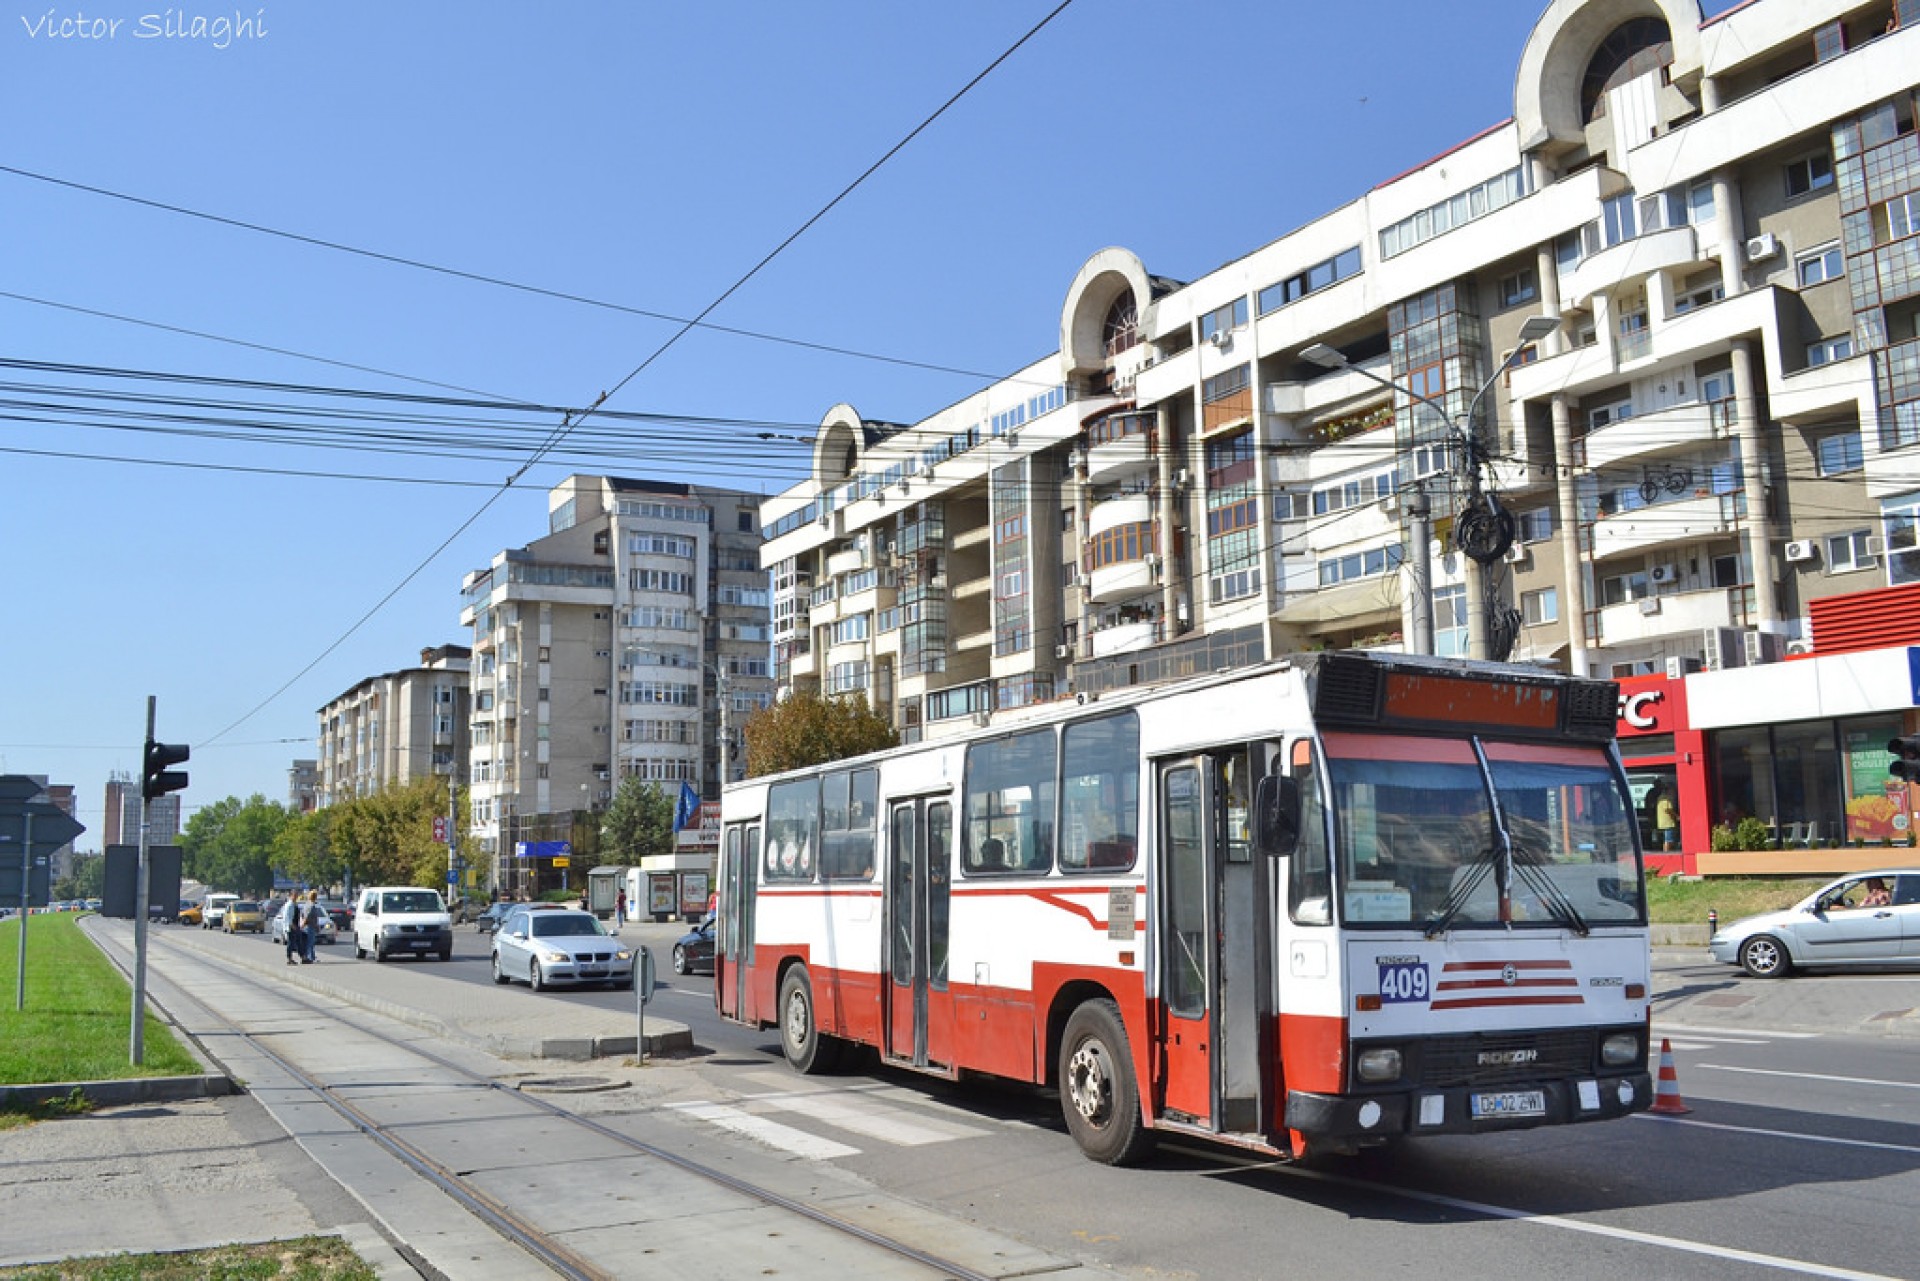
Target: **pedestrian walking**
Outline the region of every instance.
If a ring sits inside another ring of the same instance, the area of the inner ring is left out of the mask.
[[[309,965],[315,961],[315,946],[320,924],[320,918],[324,911],[317,903],[317,892],[310,891],[305,909],[303,939],[302,962]]]
[[[304,909],[296,897],[287,908],[286,963],[292,965],[299,963],[307,948]]]
[[[621,889],[617,894],[615,904],[615,919],[617,928],[624,925],[626,920],[627,900],[625,890]]]

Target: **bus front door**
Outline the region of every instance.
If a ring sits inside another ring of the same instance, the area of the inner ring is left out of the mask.
[[[886,1056],[919,1068],[951,1064],[953,1009],[948,984],[948,896],[951,865],[951,804],[946,800],[896,801],[891,807],[886,897],[887,944],[884,1023]]]
[[[1259,1130],[1263,1093],[1261,1037],[1274,1003],[1270,977],[1270,881],[1252,855],[1247,828],[1251,782],[1248,752],[1230,750],[1162,764],[1159,772],[1160,896],[1158,928],[1161,1020],[1158,1032],[1160,1109],[1172,1118],[1222,1132],[1250,1132]]]
[[[759,1018],[753,987],[754,965],[755,914],[761,828],[756,824],[735,826],[726,832],[723,859],[724,892],[721,897],[720,939],[716,950],[715,991],[721,1013],[743,1022],[756,1022]]]

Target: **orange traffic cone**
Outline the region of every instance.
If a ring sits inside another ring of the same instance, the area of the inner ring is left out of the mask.
[[[1681,1115],[1690,1113],[1691,1109],[1683,1103],[1679,1090],[1675,1065],[1670,1040],[1663,1038],[1659,1068],[1654,1101],[1648,1109],[1650,1113],[1665,1115]]]

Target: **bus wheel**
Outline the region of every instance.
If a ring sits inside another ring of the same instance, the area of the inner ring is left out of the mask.
[[[1104,1164],[1125,1165],[1141,1160],[1154,1147],[1155,1135],[1144,1126],[1125,1030],[1117,1005],[1108,998],[1082,1003],[1068,1019],[1060,1051],[1059,1078],[1063,1113],[1070,1131],[1085,1155]]]
[[[806,1075],[825,1073],[833,1070],[839,1058],[839,1043],[832,1038],[824,1036],[818,1030],[809,975],[804,965],[795,965],[783,979],[779,1000],[781,1044],[786,1059],[795,1070]]]

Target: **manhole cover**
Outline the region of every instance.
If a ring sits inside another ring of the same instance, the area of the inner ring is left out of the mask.
[[[532,1078],[519,1082],[517,1088],[531,1092],[558,1093],[581,1093],[626,1088],[626,1082],[600,1077],[582,1075]]]

